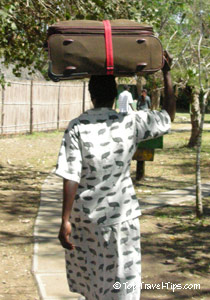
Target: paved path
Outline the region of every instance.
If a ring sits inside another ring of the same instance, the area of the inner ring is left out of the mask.
[[[42,188],[40,206],[37,218],[35,223],[34,236],[35,241],[33,261],[33,271],[37,281],[41,297],[42,300],[77,300],[80,295],[78,294],[69,292],[65,273],[64,256],[64,250],[60,245],[57,237],[60,224],[61,209],[62,203],[62,179],[52,174],[50,174],[45,181]],[[142,201],[141,200],[142,213],[146,210],[169,204],[179,204],[188,200],[194,199],[195,195],[195,188],[185,188],[187,189],[167,192],[148,197]],[[205,195],[210,195],[210,183],[203,185],[203,191]]]

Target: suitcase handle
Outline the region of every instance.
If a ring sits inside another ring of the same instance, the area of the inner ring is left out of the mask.
[[[147,65],[147,63],[141,63],[137,65],[136,70],[137,72],[141,72]]]
[[[146,41],[146,39],[138,39],[135,41],[139,44],[140,44]]]
[[[75,41],[71,39],[67,39],[63,41],[63,45],[65,46],[70,44],[74,42]]]

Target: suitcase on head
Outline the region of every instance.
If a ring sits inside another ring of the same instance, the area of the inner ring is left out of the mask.
[[[72,21],[61,21],[49,27],[48,34],[49,70],[48,75],[53,81],[88,78],[92,75],[113,75],[117,77],[140,75],[153,73],[159,70],[163,67],[163,50],[160,40],[154,36],[153,30],[151,26],[145,24],[141,24],[130,20],[93,21],[89,20],[74,20]]]

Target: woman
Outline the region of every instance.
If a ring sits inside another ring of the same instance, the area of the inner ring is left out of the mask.
[[[114,76],[92,76],[89,83],[89,89],[94,108],[85,112],[77,118],[71,121],[64,135],[56,169],[56,174],[64,178],[62,222],[59,234],[60,241],[65,250],[67,276],[70,290],[82,294],[86,300],[117,300],[140,300],[141,267],[140,240],[140,232],[139,217],[141,213],[139,205],[130,176],[130,163],[137,145],[140,141],[165,134],[170,129],[170,117],[166,111],[159,112],[145,111],[133,112],[125,114],[118,113],[112,109],[117,90]],[[169,99],[165,105],[172,117],[174,112]]]

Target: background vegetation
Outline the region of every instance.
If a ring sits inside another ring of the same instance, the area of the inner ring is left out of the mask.
[[[47,56],[43,49],[43,45],[46,40],[46,33],[48,26],[60,20],[71,19],[95,19],[99,20],[108,19],[124,18],[151,24],[154,28],[156,34],[161,40],[165,49],[171,53],[174,59],[174,67],[172,72],[175,84],[184,86],[188,84],[198,85],[199,63],[199,59],[201,64],[200,69],[203,85],[208,81],[209,59],[210,55],[208,39],[210,31],[210,17],[209,19],[210,8],[209,1],[201,0],[189,0],[183,1],[163,0],[159,1],[153,0],[113,0],[91,0],[87,1],[81,0],[22,0],[18,1],[6,0],[2,0],[0,4],[0,57],[2,57],[4,65],[14,64],[14,73],[19,76],[21,67],[28,67],[32,69],[38,69],[46,75],[47,63]],[[198,57],[198,45],[202,34],[202,40],[200,46],[200,57]]]

